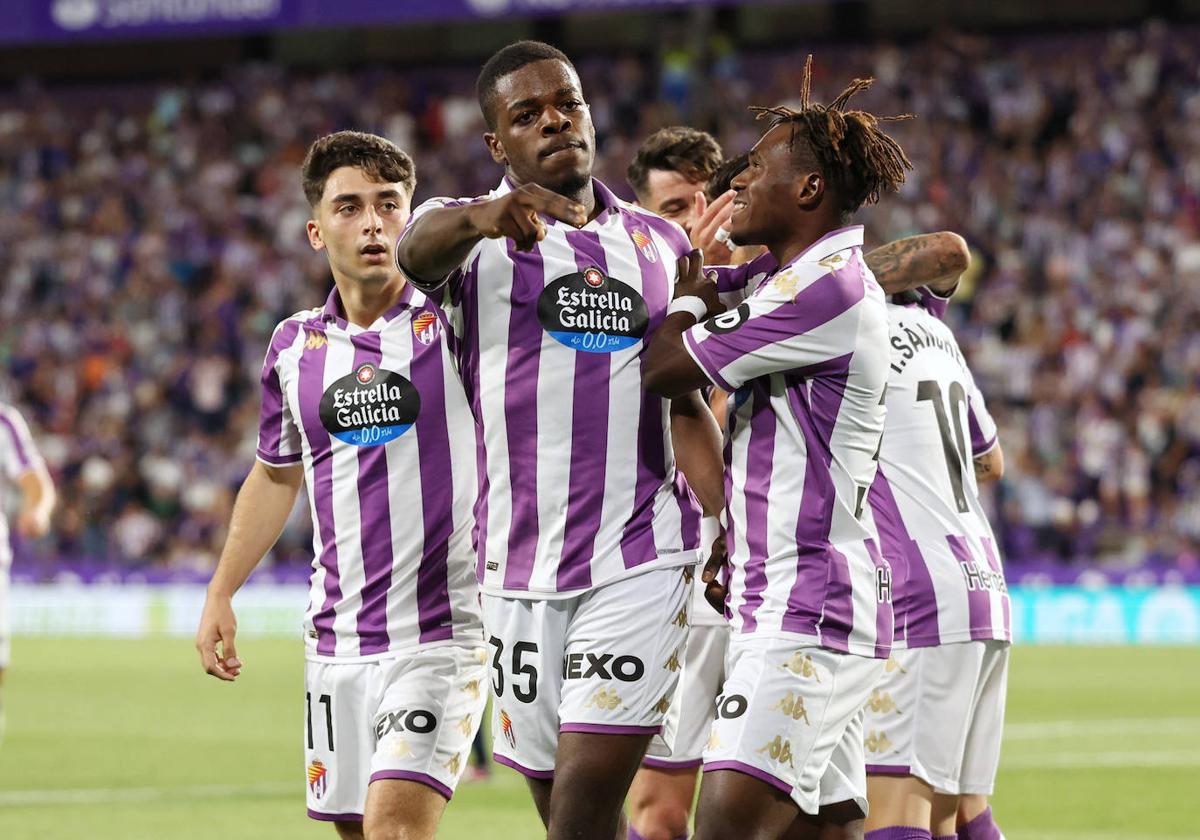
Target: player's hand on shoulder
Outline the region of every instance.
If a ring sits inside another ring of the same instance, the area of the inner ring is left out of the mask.
[[[211,593],[206,599],[195,642],[205,673],[225,681],[233,681],[240,673],[242,665],[236,654],[235,640],[237,624],[230,597],[214,597]]]
[[[715,271],[704,271],[704,253],[697,248],[679,258],[677,262],[678,274],[674,290],[674,299],[690,296],[698,297],[707,307],[705,319],[724,312],[724,308],[719,299]]]
[[[512,238],[519,251],[529,251],[546,236],[546,228],[539,215],[543,214],[580,228],[587,221],[585,208],[574,201],[535,184],[524,184],[499,197],[469,205],[468,217],[477,234],[489,239]]]

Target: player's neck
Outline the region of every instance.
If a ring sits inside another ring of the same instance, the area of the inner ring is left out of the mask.
[[[824,236],[845,226],[845,222],[841,214],[818,212],[801,218],[796,228],[786,237],[775,243],[769,243],[768,248],[780,266],[784,266],[793,261]]]
[[[350,323],[363,328],[369,327],[397,303],[404,289],[405,277],[397,273],[382,283],[375,283],[358,281],[347,278],[335,278],[341,303],[343,317]]]

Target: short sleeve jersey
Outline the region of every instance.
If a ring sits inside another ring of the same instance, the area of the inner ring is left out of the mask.
[[[482,633],[471,541],[471,511],[476,486],[475,463],[476,431],[448,350],[443,318],[418,290],[406,285],[399,302],[367,329],[344,320],[336,288],[323,309],[303,311],[276,328],[263,368],[258,458],[269,466],[303,465],[314,528],[314,554],[309,605],[304,622],[308,657],[315,659],[366,660],[428,645],[481,640]]]
[[[835,650],[869,656],[887,656],[892,638],[891,576],[864,511],[884,422],[883,398],[887,372],[887,328],[883,294],[862,257],[862,227],[832,231],[780,270],[766,257],[735,269],[719,269],[718,284],[729,303],[745,298],[724,314],[698,324],[683,335],[688,352],[714,385],[730,392],[726,450],[727,541],[732,568],[728,608],[734,632],[790,636]]]

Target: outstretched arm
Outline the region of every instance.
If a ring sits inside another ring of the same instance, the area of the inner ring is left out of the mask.
[[[465,204],[431,209],[414,220],[397,245],[396,258],[398,266],[418,287],[428,290],[439,288],[447,276],[465,260],[478,242],[485,238],[512,238],[519,250],[528,251],[545,237],[546,229],[538,214],[545,214],[572,225],[581,226],[587,221],[584,208],[575,202],[535,184],[525,184],[497,198]]]
[[[924,285],[940,296],[949,296],[955,289],[961,275],[970,264],[970,251],[964,239],[950,230],[899,239],[875,249],[865,255],[865,261],[886,294],[893,294]]]

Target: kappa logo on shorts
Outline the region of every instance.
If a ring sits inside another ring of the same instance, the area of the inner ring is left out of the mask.
[[[466,738],[471,738],[474,732],[473,725],[473,715],[465,715],[460,721],[458,727],[462,733]]]
[[[687,609],[685,606],[677,615],[672,624],[681,628],[686,628],[688,625],[688,614]]]
[[[794,763],[792,749],[789,740],[783,739],[782,736],[777,735],[774,739],[758,749],[757,752],[761,753],[765,753],[774,761],[781,764],[786,764],[794,769]]]
[[[408,740],[402,736],[397,735],[388,739],[387,751],[390,757],[396,759],[415,758],[415,754]]]
[[[456,754],[447,761],[442,764],[452,776],[457,777],[460,773],[462,765],[462,756]]]
[[[621,697],[616,690],[608,687],[601,687],[589,700],[585,708],[595,708],[606,711],[613,711],[619,708],[623,709],[627,709]]]
[[[908,673],[899,663],[894,657],[889,657],[885,665],[885,673],[889,674],[899,670],[903,675]]]
[[[652,708],[652,710],[659,714],[667,714],[670,708],[670,694],[665,694]]]
[[[869,752],[876,754],[880,754],[886,752],[891,749],[894,745],[887,736],[885,732],[880,732],[870,731],[864,739],[864,745]]]
[[[312,762],[308,765],[306,774],[308,785],[314,797],[319,800],[323,797],[327,790],[329,770],[325,764],[318,759],[314,758]]]
[[[469,695],[472,699],[479,699],[481,689],[480,682],[477,678],[468,682],[462,687],[461,691],[465,694]]]
[[[780,666],[782,670],[787,670],[798,676],[815,679],[817,683],[821,682],[817,668],[810,654],[807,654],[802,651],[796,651],[789,661]]]
[[[872,691],[871,696],[864,707],[875,713],[887,713],[892,712],[901,713],[899,708],[894,701],[890,693],[876,689]]]
[[[499,716],[501,729],[503,735],[513,749],[516,747],[516,740],[512,720],[506,711],[501,709]]]
[[[710,729],[710,734],[706,746],[706,750],[714,751],[724,746],[717,733],[715,726]]]
[[[664,663],[663,668],[672,672],[677,672],[682,668],[679,656],[679,651],[675,650],[669,657],[668,660]]]
[[[639,658],[627,655],[614,657],[612,653],[601,653],[597,654],[586,652],[569,654],[564,658],[563,665],[564,678],[568,680],[596,678],[607,680],[614,678],[624,682],[636,682],[644,675],[645,665]]]
[[[771,710],[780,710],[786,716],[797,721],[803,720],[806,725],[811,725],[807,713],[803,697],[789,691],[786,696],[776,703]]]

